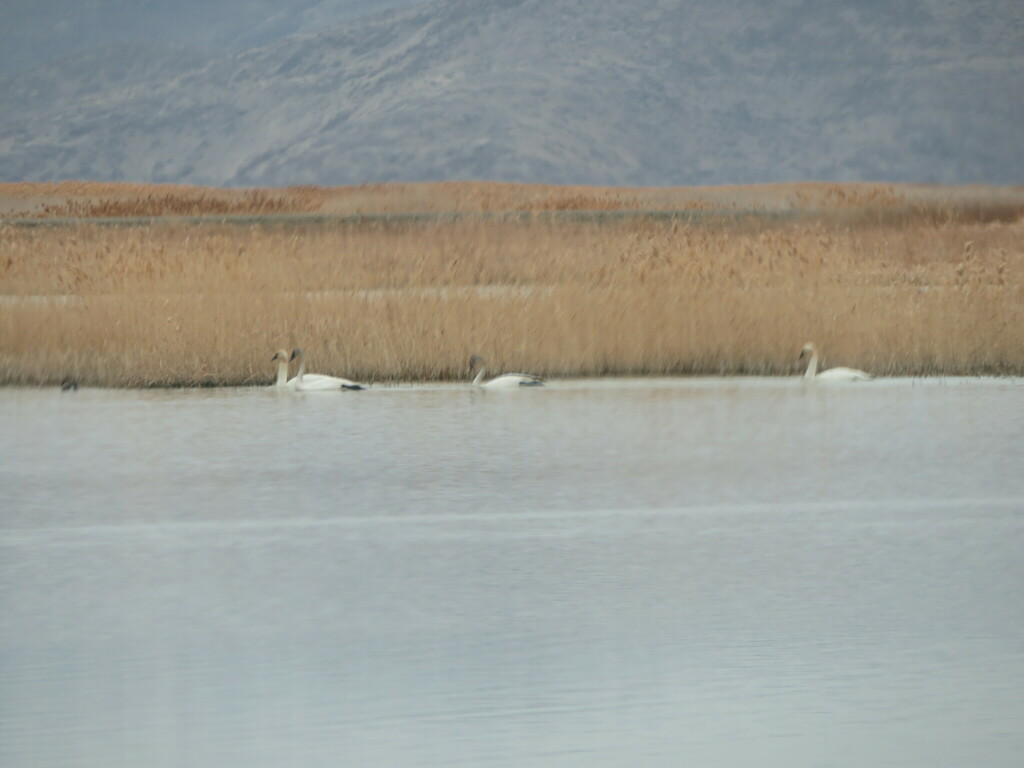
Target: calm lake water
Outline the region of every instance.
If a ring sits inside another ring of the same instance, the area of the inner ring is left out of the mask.
[[[0,390],[0,766],[59,766],[764,766],[1019,766],[1024,755],[1024,380],[899,380],[805,388],[796,380],[642,380],[553,382],[541,391],[481,392],[453,386],[376,388],[360,393],[286,394],[254,389],[199,391]]]

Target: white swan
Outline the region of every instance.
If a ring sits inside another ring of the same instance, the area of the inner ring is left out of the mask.
[[[273,363],[275,360],[278,364],[278,371],[274,387],[280,388],[284,388],[288,387],[288,371],[290,359],[290,355],[288,351],[282,349],[277,351],[271,359]]]
[[[291,354],[290,360],[299,359],[299,369],[296,376],[287,381],[285,385],[299,391],[364,390],[365,386],[348,379],[320,374],[305,374],[305,356],[302,348],[294,348]],[[279,380],[280,378],[280,362],[279,364]]]
[[[541,378],[535,375],[519,373],[508,373],[500,375],[486,382],[482,382],[486,371],[484,358],[475,354],[470,357],[469,364],[469,374],[479,365],[479,370],[471,383],[475,386],[491,389],[510,388],[525,386],[544,386]]]
[[[808,366],[803,376],[804,381],[850,381],[869,380],[875,377],[861,370],[842,367],[831,368],[817,373],[818,356],[816,348],[810,341],[803,346],[798,360],[802,361],[806,355],[810,356]]]

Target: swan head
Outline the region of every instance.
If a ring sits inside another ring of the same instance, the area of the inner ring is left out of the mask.
[[[812,343],[808,342],[802,348],[798,360],[802,360],[806,357],[812,356],[816,353],[816,349]]]
[[[297,347],[292,350],[290,358],[293,361],[304,357],[304,351],[300,348]]]
[[[272,363],[273,362],[285,361],[286,362],[290,360],[289,354],[287,350],[282,349],[277,351],[271,359]]]
[[[473,354],[469,359],[469,371],[471,372],[478,366],[483,366],[485,362],[484,358],[477,354]]]

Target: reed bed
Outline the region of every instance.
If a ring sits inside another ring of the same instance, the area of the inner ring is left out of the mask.
[[[270,189],[225,189],[170,185],[126,184],[95,182],[62,182],[58,183],[0,183],[0,217],[27,219],[102,218],[132,218],[162,216],[208,216],[295,214],[359,215],[368,214],[589,210],[704,210],[721,204],[721,192],[686,189],[664,190],[474,182],[451,182],[424,184],[371,184],[332,188],[305,186]],[[810,187],[799,194],[808,199],[816,195]]]
[[[394,183],[331,187],[302,186],[262,189],[230,189],[161,184],[66,181],[53,183],[0,183],[0,218],[33,219],[98,218],[130,218],[164,216],[253,216],[283,214],[368,215],[378,214],[555,211],[859,210],[892,216],[902,211],[914,215],[924,206],[941,211],[973,204],[988,210],[1000,205],[1020,206],[1021,190],[985,187],[939,187],[920,185],[802,183],[705,187],[643,188],[545,185],[484,182]]]
[[[822,213],[790,221],[737,217],[695,221],[642,217],[600,220],[557,218],[365,221],[316,226],[189,224],[171,221],[140,227],[101,227],[87,220],[62,228],[0,227],[0,384],[48,385],[70,377],[83,386],[188,386],[270,384],[274,349],[303,346],[314,370],[376,382],[463,379],[470,352],[484,354],[493,369],[524,369],[550,376],[654,374],[795,374],[800,345],[814,339],[828,364],[850,365],[882,375],[1023,374],[1024,359],[1024,205],[1003,200],[908,200],[902,195],[864,200],[856,189]],[[570,198],[580,191],[539,188],[535,199],[558,211],[556,194]],[[824,186],[811,207],[820,210]]]

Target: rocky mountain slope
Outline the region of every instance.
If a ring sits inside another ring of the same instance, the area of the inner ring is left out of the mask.
[[[806,179],[1018,184],[1024,182],[1024,7],[1014,0],[911,0],[896,5],[882,0],[733,0],[445,0],[368,15],[318,31],[294,34],[234,53],[128,46],[79,55],[0,82],[0,180],[114,179],[230,185],[339,184],[396,180],[485,179],[534,182],[657,185],[764,182]]]

